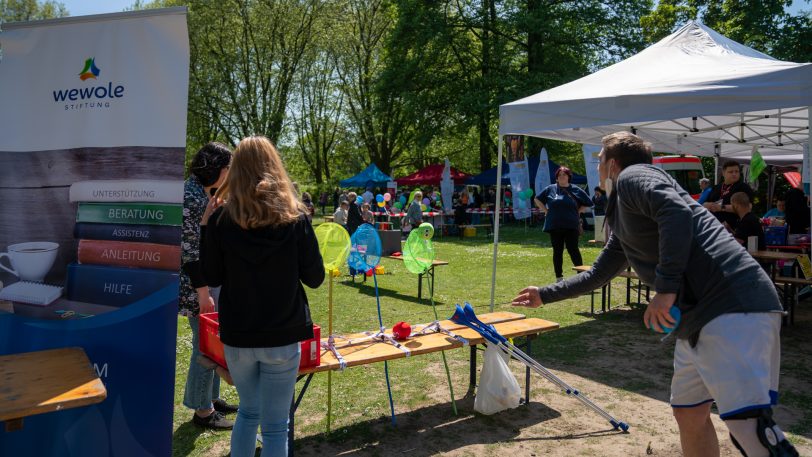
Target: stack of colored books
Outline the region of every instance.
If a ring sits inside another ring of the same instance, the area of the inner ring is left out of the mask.
[[[78,262],[68,265],[67,282],[67,299],[76,301],[122,307],[143,299],[168,286],[179,283],[183,210],[183,182],[156,180],[101,180],[76,182],[70,188],[70,201],[78,204],[74,235],[78,240]]]

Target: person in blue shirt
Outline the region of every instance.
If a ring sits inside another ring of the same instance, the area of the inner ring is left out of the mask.
[[[785,199],[781,198],[777,200],[776,206],[763,215],[764,218],[786,218],[785,211]]]
[[[705,203],[713,188],[710,184],[710,180],[706,178],[700,179],[700,183],[701,193],[698,202],[700,205]]]
[[[553,264],[557,281],[563,280],[563,252],[565,244],[574,267],[584,264],[578,245],[579,236],[582,231],[581,214],[587,207],[592,207],[593,203],[584,190],[570,184],[572,173],[570,169],[562,166],[555,173],[556,183],[549,186],[540,192],[535,200],[536,205],[546,214],[543,231],[549,233],[553,249]]]

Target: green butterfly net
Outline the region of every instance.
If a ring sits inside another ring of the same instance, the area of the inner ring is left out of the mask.
[[[349,234],[345,228],[338,224],[329,222],[319,225],[315,230],[315,234],[317,238],[320,252],[322,256],[325,269],[328,272],[338,271],[341,265],[345,264],[350,251],[351,244]]]
[[[435,253],[432,240],[434,229],[432,225],[428,223],[423,223],[419,226],[412,230],[405,244],[403,251],[403,260],[407,270],[415,274],[423,274],[430,268],[435,258]]]

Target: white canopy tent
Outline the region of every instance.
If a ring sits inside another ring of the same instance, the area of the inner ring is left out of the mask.
[[[523,135],[600,145],[602,136],[619,131],[632,131],[651,143],[655,151],[660,152],[740,159],[749,159],[755,146],[766,160],[775,163],[797,163],[803,160],[804,146],[808,145],[812,104],[812,65],[780,61],[731,40],[697,22],[690,22],[674,33],[630,58],[575,81],[501,106],[500,112],[498,165],[502,163],[502,135]],[[491,302],[493,308],[498,246],[498,217],[495,223]],[[502,183],[497,179],[497,196]]]

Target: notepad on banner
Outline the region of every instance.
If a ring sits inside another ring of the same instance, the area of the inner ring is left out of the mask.
[[[63,288],[46,284],[27,281],[20,281],[3,288],[0,292],[0,299],[5,300],[36,305],[45,306],[50,304],[61,296]]]

